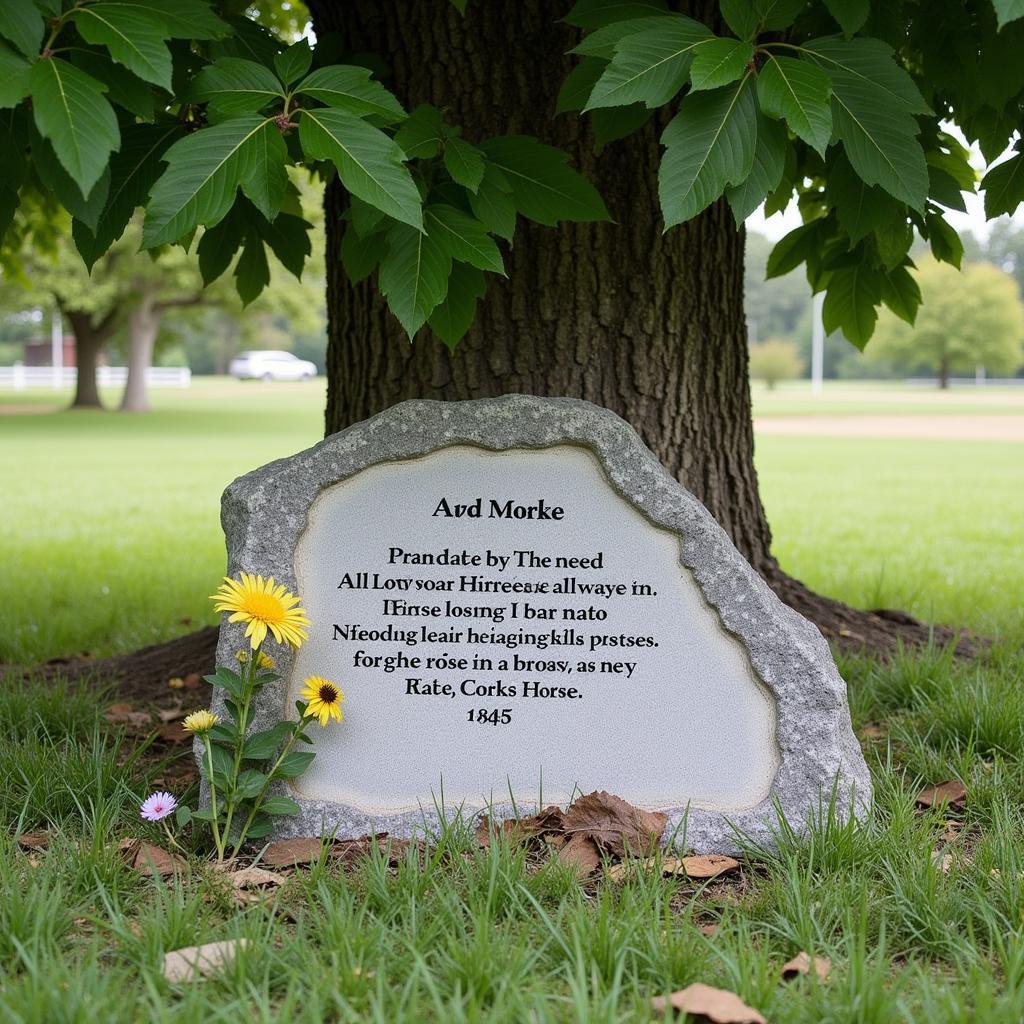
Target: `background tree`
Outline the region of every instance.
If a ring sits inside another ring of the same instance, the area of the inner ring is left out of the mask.
[[[779,381],[796,379],[803,373],[803,367],[796,346],[791,342],[776,338],[772,338],[750,347],[750,374],[752,378],[761,380],[773,391]]]
[[[879,321],[876,337],[868,351],[868,359],[890,361],[911,372],[923,370],[937,375],[940,388],[947,388],[953,373],[974,373],[976,366],[983,366],[989,373],[1008,374],[1017,370],[1024,358],[1024,311],[1016,283],[1012,277],[988,263],[967,264],[961,272],[927,258],[920,263],[918,276],[924,302],[913,327],[891,314],[883,313]]]
[[[240,14],[242,4],[185,0],[6,0],[0,14],[6,135],[12,140],[0,208],[12,209],[26,191],[50,190],[75,216],[78,247],[90,264],[120,236],[134,206],[145,205],[144,246],[193,242],[210,281],[240,252],[236,282],[251,293],[266,284],[268,245],[289,269],[302,265],[305,242],[286,168],[300,162],[326,179],[329,431],[411,395],[460,398],[517,390],[588,397],[625,415],[669,468],[703,500],[744,553],[787,600],[827,625],[872,631],[877,622],[815,598],[777,570],[754,471],[742,286],[743,219],[765,199],[769,213],[797,198],[805,223],[775,246],[768,270],[774,277],[803,264],[813,289],[825,291],[825,323],[861,347],[870,339],[881,304],[911,322],[920,300],[909,253],[916,231],[939,259],[958,264],[963,246],[943,215],[978,185],[966,151],[943,126],[952,121],[994,161],[1015,137],[1024,90],[1022,6],[1014,0],[720,0],[578,0],[571,7],[548,0],[367,0],[308,3],[318,47],[283,44]],[[990,216],[1013,210],[1024,194],[1020,153],[989,169],[982,183]],[[407,340],[427,326],[451,351],[420,337],[410,350]]]

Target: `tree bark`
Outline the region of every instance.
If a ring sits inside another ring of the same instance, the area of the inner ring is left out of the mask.
[[[76,387],[71,408],[103,408],[98,389],[97,374],[99,356],[113,331],[114,316],[107,316],[98,326],[93,323],[92,314],[81,310],[62,309],[62,315],[68,319],[75,337]]]
[[[406,398],[469,399],[514,392],[585,398],[623,415],[669,470],[708,507],[739,549],[783,599],[816,622],[825,635],[883,650],[897,642],[928,642],[928,628],[901,613],[867,614],[820,596],[781,572],[771,553],[771,534],[758,491],[748,375],[748,342],[743,306],[744,235],[721,200],[693,220],[663,234],[657,191],[658,139],[666,119],[660,112],[640,131],[597,152],[591,130],[577,114],[555,116],[556,96],[573,60],[566,56],[579,34],[559,21],[570,4],[541,0],[477,0],[460,16],[450,0],[355,0],[349,3],[307,0],[317,38],[338,32],[350,50],[380,54],[392,68],[388,85],[409,110],[426,101],[442,109],[470,142],[502,134],[527,134],[568,151],[574,166],[595,184],[608,205],[614,223],[544,227],[520,220],[513,247],[506,251],[507,279],[490,278],[472,328],[453,354],[424,329],[411,345],[370,279],[354,286],[345,276],[339,256],[348,194],[335,179],[325,193],[328,334],[326,431],[332,433]],[[716,29],[717,3],[695,0],[677,6]]]
[[[945,361],[941,361],[939,368],[939,385],[940,389],[948,389],[950,386],[950,369],[948,363]]]
[[[129,412],[146,412],[150,410],[146,381],[146,372],[152,364],[153,351],[160,324],[161,315],[151,294],[144,294],[142,299],[129,313],[127,319],[128,343],[128,358],[127,377],[120,409]]]

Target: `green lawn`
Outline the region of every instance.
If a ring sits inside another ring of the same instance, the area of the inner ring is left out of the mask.
[[[144,417],[88,412],[16,412],[11,409],[45,409],[67,399],[47,391],[0,394],[0,484],[5,526],[0,541],[0,661],[33,662],[84,651],[100,655],[152,643],[211,619],[207,598],[224,567],[224,550],[218,519],[219,495],[232,477],[314,443],[322,432],[323,384],[280,385],[201,379],[187,392],[155,392],[157,411]],[[1020,633],[1024,600],[1024,447],[1015,444],[765,435],[757,440],[757,464],[782,566],[818,589],[858,605],[906,608],[920,617],[1002,634]],[[967,411],[1024,412],[1017,395],[907,392],[845,385],[819,399],[800,387],[754,392],[757,416],[829,412],[915,415],[969,400]]]

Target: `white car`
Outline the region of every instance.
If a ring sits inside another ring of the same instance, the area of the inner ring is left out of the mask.
[[[316,365],[309,361],[299,359],[291,352],[268,350],[256,350],[239,353],[229,364],[229,374],[241,380],[247,379],[276,380],[306,380],[314,378],[317,374]]]

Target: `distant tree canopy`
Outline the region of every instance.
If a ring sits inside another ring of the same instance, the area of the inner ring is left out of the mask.
[[[57,202],[73,214],[75,242],[90,267],[120,238],[136,206],[146,207],[142,244],[149,250],[196,239],[203,280],[214,281],[238,258],[234,274],[240,296],[252,300],[269,281],[268,249],[298,275],[309,252],[308,228],[285,170],[297,163],[326,178],[337,174],[351,196],[342,260],[354,281],[377,273],[377,286],[410,336],[426,323],[451,346],[467,331],[488,274],[505,273],[498,239],[512,239],[518,215],[545,224],[609,219],[604,203],[591,184],[567,165],[565,152],[523,135],[468,140],[439,108],[424,103],[408,113],[379,79],[388,72],[378,56],[352,53],[336,36],[286,46],[239,0],[4,0],[0,10],[0,104],[6,156],[0,171],[0,227],[6,228],[20,203],[38,212]],[[881,304],[910,324],[921,299],[909,254],[916,228],[937,259],[958,265],[963,246],[944,216],[978,186],[965,149],[943,125],[953,121],[993,161],[1016,139],[1024,93],[1024,5],[1018,0],[885,0],[720,0],[721,31],[671,8],[665,0],[577,0],[563,16],[584,33],[555,111],[588,113],[599,146],[635,132],[664,106],[673,114],[663,132],[658,197],[666,228],[691,220],[724,195],[739,223],[765,200],[770,213],[797,198],[806,223],[778,242],[767,269],[777,276],[803,263],[814,290],[825,289],[825,322],[862,347],[871,336]],[[1024,196],[1024,154],[1016,153],[989,170],[981,184],[990,217],[1015,209]],[[291,5],[271,5],[265,19],[279,30],[295,30]],[[459,10],[487,0],[451,0]]]
[[[924,302],[913,327],[887,312],[880,317],[875,339],[869,351],[869,358],[895,361],[910,368],[921,367],[937,374],[941,386],[948,386],[950,375],[956,373],[972,373],[979,364],[992,373],[1008,374],[1016,371],[1024,358],[1024,311],[1015,280],[989,263],[968,264],[961,272],[926,257],[919,266],[918,275]]]
[[[797,348],[793,343],[777,338],[771,338],[750,347],[750,373],[752,378],[763,381],[771,391],[780,381],[794,379],[800,376],[803,370],[803,364],[798,354]]]

